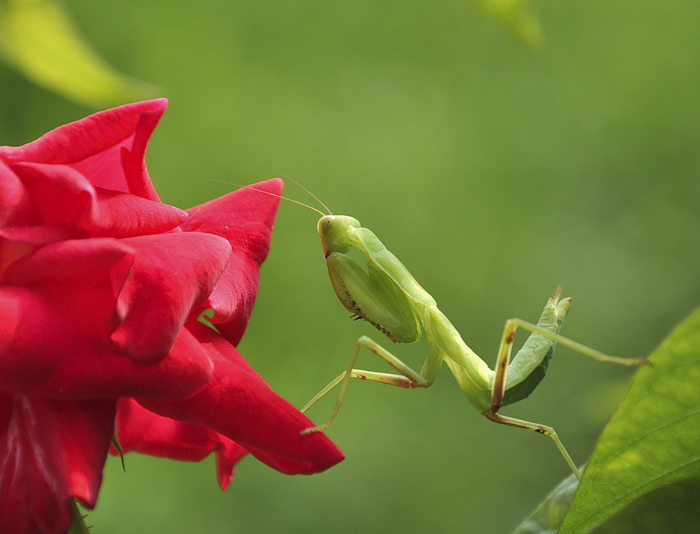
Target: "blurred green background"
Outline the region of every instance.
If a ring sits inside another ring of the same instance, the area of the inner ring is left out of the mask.
[[[162,200],[186,208],[230,191],[234,187],[204,180],[213,179],[249,184],[284,172],[314,192],[336,213],[352,215],[374,230],[434,297],[471,347],[492,365],[505,318],[535,319],[558,283],[575,301],[564,334],[598,349],[621,356],[646,356],[700,301],[700,149],[700,4],[675,0],[544,2],[540,17],[548,42],[539,50],[528,49],[466,0],[426,2],[204,1],[196,2],[66,0],[65,5],[88,40],[116,69],[161,87],[171,104],[151,143],[146,161]],[[207,533],[316,532],[509,532],[569,470],[552,442],[541,436],[492,424],[474,412],[445,368],[432,389],[411,392],[364,383],[352,383],[343,410],[328,433],[348,456],[341,465],[313,477],[286,477],[249,458],[241,463],[229,492],[221,493],[215,482],[213,461],[189,464],[128,455],[124,474],[117,459],[109,459],[97,509],[88,516],[96,534],[130,532]],[[283,202],[277,220],[270,257],[263,267],[258,304],[240,350],[278,392],[300,407],[345,367],[355,340],[363,333],[381,339],[369,325],[351,321],[330,287],[312,212]],[[561,347],[547,379],[529,401],[503,410],[505,414],[554,425],[575,460],[583,464],[633,372],[593,362]],[[58,125],[96,111],[71,103],[0,65],[0,144],[23,144]],[[394,348],[396,353],[420,369],[427,347],[425,343]],[[309,413],[319,423],[330,413],[332,398]],[[286,195],[313,204],[303,191],[288,183]],[[361,367],[383,369],[378,359],[363,354]]]

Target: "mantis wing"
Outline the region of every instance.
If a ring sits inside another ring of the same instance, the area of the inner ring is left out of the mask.
[[[337,296],[341,302],[350,312],[367,321],[395,342],[412,343],[417,341],[421,335],[420,324],[404,293],[397,287],[393,280],[371,262],[367,264],[367,272],[351,258],[345,254],[333,252],[326,259],[330,278]]]

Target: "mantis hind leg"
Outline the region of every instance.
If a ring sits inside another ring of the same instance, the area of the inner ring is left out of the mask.
[[[340,385],[339,393],[333,410],[329,418],[324,424],[303,430],[302,435],[325,430],[332,422],[340,410],[348,384],[351,378],[371,381],[408,389],[423,388],[428,387],[433,383],[368,337],[363,335],[356,343],[347,369],[332,381],[307,403],[300,411],[304,413],[319,400],[337,386]],[[379,356],[401,374],[396,374],[368,371],[354,368],[361,346],[365,347]]]
[[[549,339],[552,343],[538,346],[528,357],[532,358],[535,363],[540,362],[546,358],[549,353],[551,357],[550,346],[556,341],[567,341],[566,345],[578,344],[538,325],[533,325],[518,319],[509,319],[505,324],[495,370],[491,394],[491,403],[489,409],[483,412],[484,416],[496,423],[534,431],[549,437],[553,440],[567,463],[580,481],[582,475],[558,436],[553,427],[501,415],[497,414],[503,404],[506,391],[506,381],[509,368],[511,351],[517,329],[520,327]],[[585,347],[583,353],[601,361],[608,361],[627,364],[627,360],[619,362],[620,358],[610,357],[592,349]],[[561,320],[556,327],[557,331],[561,324]],[[559,299],[557,294],[554,299]],[[527,376],[522,380],[528,380]],[[537,383],[532,386],[536,387]]]
[[[534,325],[518,319],[509,319],[504,326],[491,392],[491,405],[488,410],[482,412],[486,418],[498,424],[531,430],[552,438],[564,459],[579,480],[581,480],[581,474],[553,427],[497,414],[504,402],[506,391],[506,380],[510,363],[510,356],[517,329],[522,328],[549,339],[550,343],[532,343],[524,355],[518,357],[530,359],[532,363],[527,368],[532,369],[527,376],[520,378],[516,385],[528,381],[530,375],[534,375],[544,360],[545,371],[547,366],[546,360],[550,357],[554,342],[565,338],[558,335],[558,331],[565,316],[566,312],[558,319],[556,324],[549,325],[555,332],[543,328],[540,324]],[[553,299],[549,301],[556,306],[558,302],[560,290],[558,290]],[[537,378],[532,386],[534,390],[541,378]],[[583,353],[596,358],[587,351]],[[594,353],[598,353],[590,349]]]
[[[566,346],[583,355],[601,362],[618,364],[627,366],[642,365],[649,364],[647,358],[625,358],[608,355],[559,334],[551,332],[531,323],[517,318],[513,318],[508,321],[516,328],[521,328],[531,332],[539,334],[548,339],[561,345]]]
[[[560,452],[578,479],[581,480],[582,475],[558,436],[553,427],[499,415],[493,412],[486,412],[483,415],[493,422],[513,427],[531,430],[552,438]]]

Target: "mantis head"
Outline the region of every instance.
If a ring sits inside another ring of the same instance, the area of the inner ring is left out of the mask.
[[[352,230],[362,227],[358,220],[350,216],[334,215],[325,215],[318,221],[317,228],[319,234],[322,240],[324,251],[326,257],[333,252],[338,252],[343,253],[347,252],[352,245]]]

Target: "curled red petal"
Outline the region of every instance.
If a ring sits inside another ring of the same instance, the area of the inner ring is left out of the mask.
[[[235,465],[244,457],[248,454],[247,450],[232,440],[220,434],[217,434],[222,446],[215,451],[216,457],[216,466],[217,478],[220,488],[225,491],[229,486],[232,481],[235,470]]]
[[[232,344],[237,345],[248,323],[257,292],[260,266],[269,252],[271,233],[283,186],[282,179],[276,178],[243,188],[187,211],[190,217],[182,226],[183,231],[205,232],[221,236],[231,243],[232,253],[225,271],[207,302],[207,306],[215,311],[214,316],[209,319]]]
[[[135,361],[109,342],[109,317],[112,311],[111,290],[50,284],[33,288],[10,286],[0,286],[0,307],[3,311],[3,319],[0,323],[0,391],[11,393],[62,399],[115,398],[127,396],[139,396],[171,399],[185,397],[197,391],[209,381],[213,367],[208,355],[188,330],[182,329],[176,339],[171,352],[157,362],[149,363]]]
[[[34,211],[30,203],[29,196],[24,185],[4,161],[0,157],[0,228],[10,224],[23,224],[28,220],[32,218]]]
[[[70,231],[61,225],[53,224],[44,224],[36,226],[16,226],[6,227],[0,230],[0,235],[11,242],[40,246],[44,244],[77,237],[74,232]]]
[[[56,223],[71,222],[80,218],[85,211],[90,209],[91,204],[95,197],[94,186],[78,171],[67,166],[19,162],[12,165],[12,169],[26,186],[32,201],[32,205],[38,214],[38,223]]]
[[[146,168],[145,159],[146,148],[152,134],[167,106],[167,98],[150,101],[155,104],[152,110],[140,110],[139,120],[135,128],[132,146],[121,146],[121,157],[124,175],[129,192],[135,195],[155,201],[160,201]]]
[[[129,104],[94,114],[78,121],[58,127],[36,140],[20,147],[0,147],[0,159],[10,162],[28,162],[69,165],[91,179],[93,185],[117,191],[128,192],[157,202],[158,197],[147,174],[143,158],[147,142],[167,106],[166,98]]]
[[[133,358],[142,361],[155,361],[169,352],[176,337],[193,309],[199,309],[213,289],[226,265],[230,254],[230,245],[220,237],[198,232],[164,234],[124,239],[120,241],[134,250],[134,265],[117,300],[117,312],[121,323],[111,336],[112,341]]]
[[[48,244],[27,254],[12,262],[5,270],[3,277],[3,283],[14,285],[23,285],[51,281],[59,283],[89,287],[94,286],[102,280],[111,280],[114,287],[120,289],[133,263],[134,257],[131,249],[119,240],[108,238],[94,238],[96,239],[69,240]]]
[[[200,323],[190,322],[187,327],[200,341],[214,363],[212,378],[206,386],[189,398],[177,401],[156,401],[137,399],[142,405],[156,413],[181,421],[203,425],[226,436],[245,448],[252,454],[275,469],[290,474],[309,474],[322,471],[343,460],[343,454],[323,433],[301,434],[303,430],[314,426],[313,422],[273,391],[236,350],[233,346],[211,329]]]
[[[115,429],[115,435],[123,453],[134,452],[184,461],[200,461],[210,454],[216,447],[215,433],[202,426],[178,421],[158,415],[148,410],[130,398],[124,398],[119,400]]]
[[[58,401],[31,397],[2,395],[0,399],[0,501],[0,532],[58,534],[66,531],[72,518],[68,499],[78,498],[89,508],[94,508],[102,478],[102,471],[111,440],[116,406],[115,400]]]
[[[15,163],[12,168],[26,186],[37,214],[37,224],[61,223],[93,235],[101,236],[124,237],[166,232],[175,228],[187,219],[187,214],[178,208],[130,194],[93,186],[89,178],[69,166],[29,163]]]
[[[116,424],[116,437],[123,453],[132,452],[184,461],[200,461],[212,452],[216,454],[217,478],[221,487],[225,490],[232,480],[235,464],[249,452],[231,440],[203,426],[174,420],[151,412],[132,399],[121,399],[118,404]],[[113,448],[111,453],[116,454],[117,450]]]
[[[93,186],[89,179],[74,169],[64,165],[52,165],[37,163],[16,163],[12,167],[25,185],[32,201],[33,208],[36,212],[36,224],[61,223],[93,235],[119,237],[124,237],[165,232],[177,227],[187,219],[187,214],[175,207],[134,195]]]

